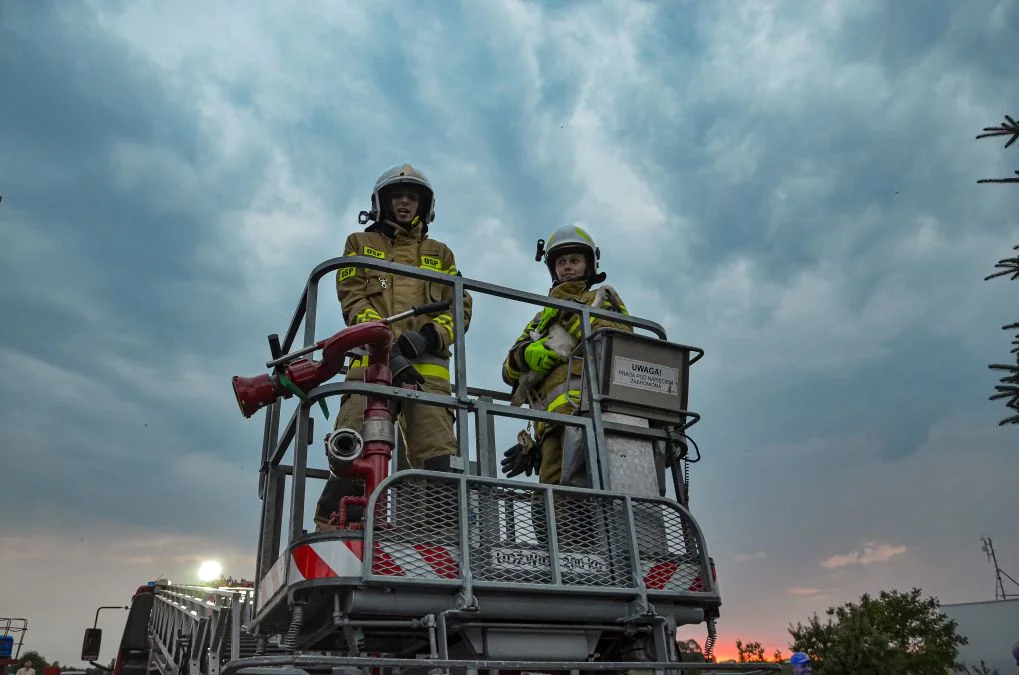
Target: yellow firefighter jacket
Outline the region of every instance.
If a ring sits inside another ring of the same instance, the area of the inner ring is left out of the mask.
[[[393,315],[417,305],[440,301],[453,301],[453,286],[366,268],[345,267],[337,269],[336,284],[344,321],[348,326]],[[451,249],[444,243],[428,237],[424,226],[419,222],[408,231],[385,221],[367,231],[351,233],[346,239],[343,256],[360,255],[453,275],[459,275]],[[431,359],[416,360],[433,361],[438,368],[424,372],[419,364],[418,369],[422,374],[449,378],[448,363],[454,338],[453,304],[448,310],[436,316],[423,315],[402,320],[391,326],[395,339],[404,331],[421,329],[428,324],[433,324],[441,343],[440,352]],[[470,294],[464,290],[464,331],[469,327],[472,313],[472,300]],[[354,361],[353,367],[364,365]]]
[[[574,359],[572,366],[572,377],[567,377],[570,366],[566,363],[557,366],[549,372],[535,389],[539,398],[531,405],[550,412],[569,412],[562,407],[568,404],[576,404],[579,399],[583,369],[582,359]],[[547,309],[537,314],[527,325],[510,350],[503,363],[502,374],[504,382],[515,389],[520,383],[521,377],[530,370],[524,357],[524,350],[532,342],[531,331],[537,329],[544,315],[553,310]],[[586,280],[564,282],[554,287],[548,293],[549,297],[590,305],[595,300],[597,288],[589,288]],[[557,312],[542,332],[545,336],[552,324],[559,324],[576,340],[582,340],[581,316],[579,312]],[[613,291],[608,291],[600,308],[625,314],[629,314],[619,296]],[[632,332],[632,326],[598,317],[591,316],[591,331],[603,328],[611,328]]]

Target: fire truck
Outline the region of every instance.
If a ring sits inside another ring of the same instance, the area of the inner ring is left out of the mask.
[[[262,412],[264,425],[258,493],[262,505],[254,588],[214,589],[160,581],[138,588],[113,675],[247,675],[448,673],[644,671],[758,673],[779,671],[778,664],[682,664],[674,637],[679,626],[704,625],[706,654],[712,651],[721,601],[714,565],[689,502],[690,465],[701,458],[689,432],[700,416],[688,408],[690,370],[705,352],[667,339],[663,326],[646,319],[367,256],[347,256],[326,261],[312,270],[287,331],[268,336],[270,357],[263,375],[233,378],[234,393],[244,418]],[[578,364],[576,415],[563,415],[511,404],[510,393],[468,386],[464,326],[464,292],[580,314],[583,334],[570,359]],[[384,319],[349,326],[322,340],[315,335],[320,280],[342,267],[367,268],[382,279],[400,275],[427,281],[433,302]],[[393,324],[410,317],[452,311],[455,327],[450,396],[393,384],[389,363]],[[547,485],[500,475],[495,418],[559,424],[566,428],[563,484]],[[400,405],[435,405],[453,411],[458,450],[453,472],[397,468],[405,441],[395,420]],[[337,529],[309,532],[305,510],[307,490],[332,474],[362,480],[363,495],[342,498]],[[359,429],[316,430],[316,406],[350,393],[368,397]],[[364,380],[333,380],[354,360],[368,359]],[[595,315],[633,326],[634,332],[590,328]],[[325,454],[327,470],[309,466],[309,448]],[[288,419],[282,413],[284,401],[294,404]],[[86,646],[97,655],[98,640]]]

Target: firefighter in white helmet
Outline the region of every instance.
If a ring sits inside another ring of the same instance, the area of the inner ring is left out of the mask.
[[[371,211],[360,213],[360,223],[372,223],[363,231],[349,234],[342,255],[366,256],[452,275],[459,275],[452,250],[444,243],[427,235],[435,216],[435,194],[427,178],[412,165],[404,164],[388,168],[375,182],[371,197]],[[453,299],[453,286],[366,268],[338,268],[335,281],[345,323],[352,325],[396,314],[417,305]],[[390,363],[395,386],[413,382],[426,392],[450,395],[450,349],[454,340],[453,305],[437,315],[408,318],[391,326],[395,338]],[[453,411],[444,407],[404,403],[399,413],[408,453],[400,458],[400,466],[451,472],[451,458],[459,452],[453,430]],[[343,496],[363,494],[355,480],[330,476],[317,504],[315,520],[317,530],[332,528],[329,523]],[[362,395],[345,395],[333,427],[359,430],[366,401]],[[363,380],[367,361],[366,355],[351,362],[346,380]],[[469,327],[472,313],[472,297],[464,291],[464,331]],[[349,515],[352,520],[360,520],[362,508],[354,505]]]
[[[534,316],[517,339],[503,362],[502,373],[504,382],[513,388],[513,404],[528,403],[531,407],[556,413],[573,414],[580,397],[579,384],[583,369],[582,359],[576,359],[568,366],[569,356],[582,338],[581,316],[580,312],[561,312],[553,308],[547,308]],[[607,275],[599,270],[600,251],[592,237],[583,229],[575,225],[564,225],[555,230],[546,241],[539,240],[536,260],[543,260],[553,281],[548,296],[626,314],[626,307],[612,286],[594,287],[604,281]],[[534,439],[525,431],[518,436],[518,444],[506,452],[502,462],[503,472],[508,476],[537,473],[542,483],[557,484],[561,482],[563,465],[562,456],[563,426],[534,423]],[[610,328],[633,332],[629,325],[598,317],[591,317],[591,330]]]

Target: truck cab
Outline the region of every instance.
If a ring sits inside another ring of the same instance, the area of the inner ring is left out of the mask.
[[[147,675],[150,669],[151,647],[149,628],[157,590],[169,586],[167,580],[157,580],[138,587],[132,597],[127,618],[115,658],[113,675]],[[80,659],[102,668],[97,662],[101,652],[102,630],[97,628],[87,628],[85,632]]]

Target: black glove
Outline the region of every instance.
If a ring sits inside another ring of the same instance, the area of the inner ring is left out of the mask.
[[[534,442],[526,431],[518,433],[518,443],[504,453],[504,458],[501,462],[502,472],[510,479],[522,473],[528,476],[539,473],[541,462],[540,448]]]
[[[410,359],[414,359],[424,355],[438,352],[440,345],[439,338],[433,326],[429,324],[420,331],[404,331],[397,340],[396,345],[397,349]]]
[[[411,383],[421,385],[425,384],[425,379],[413,366],[410,360],[398,351],[392,350],[390,356],[389,367],[393,374],[392,379],[393,386],[401,386]]]

